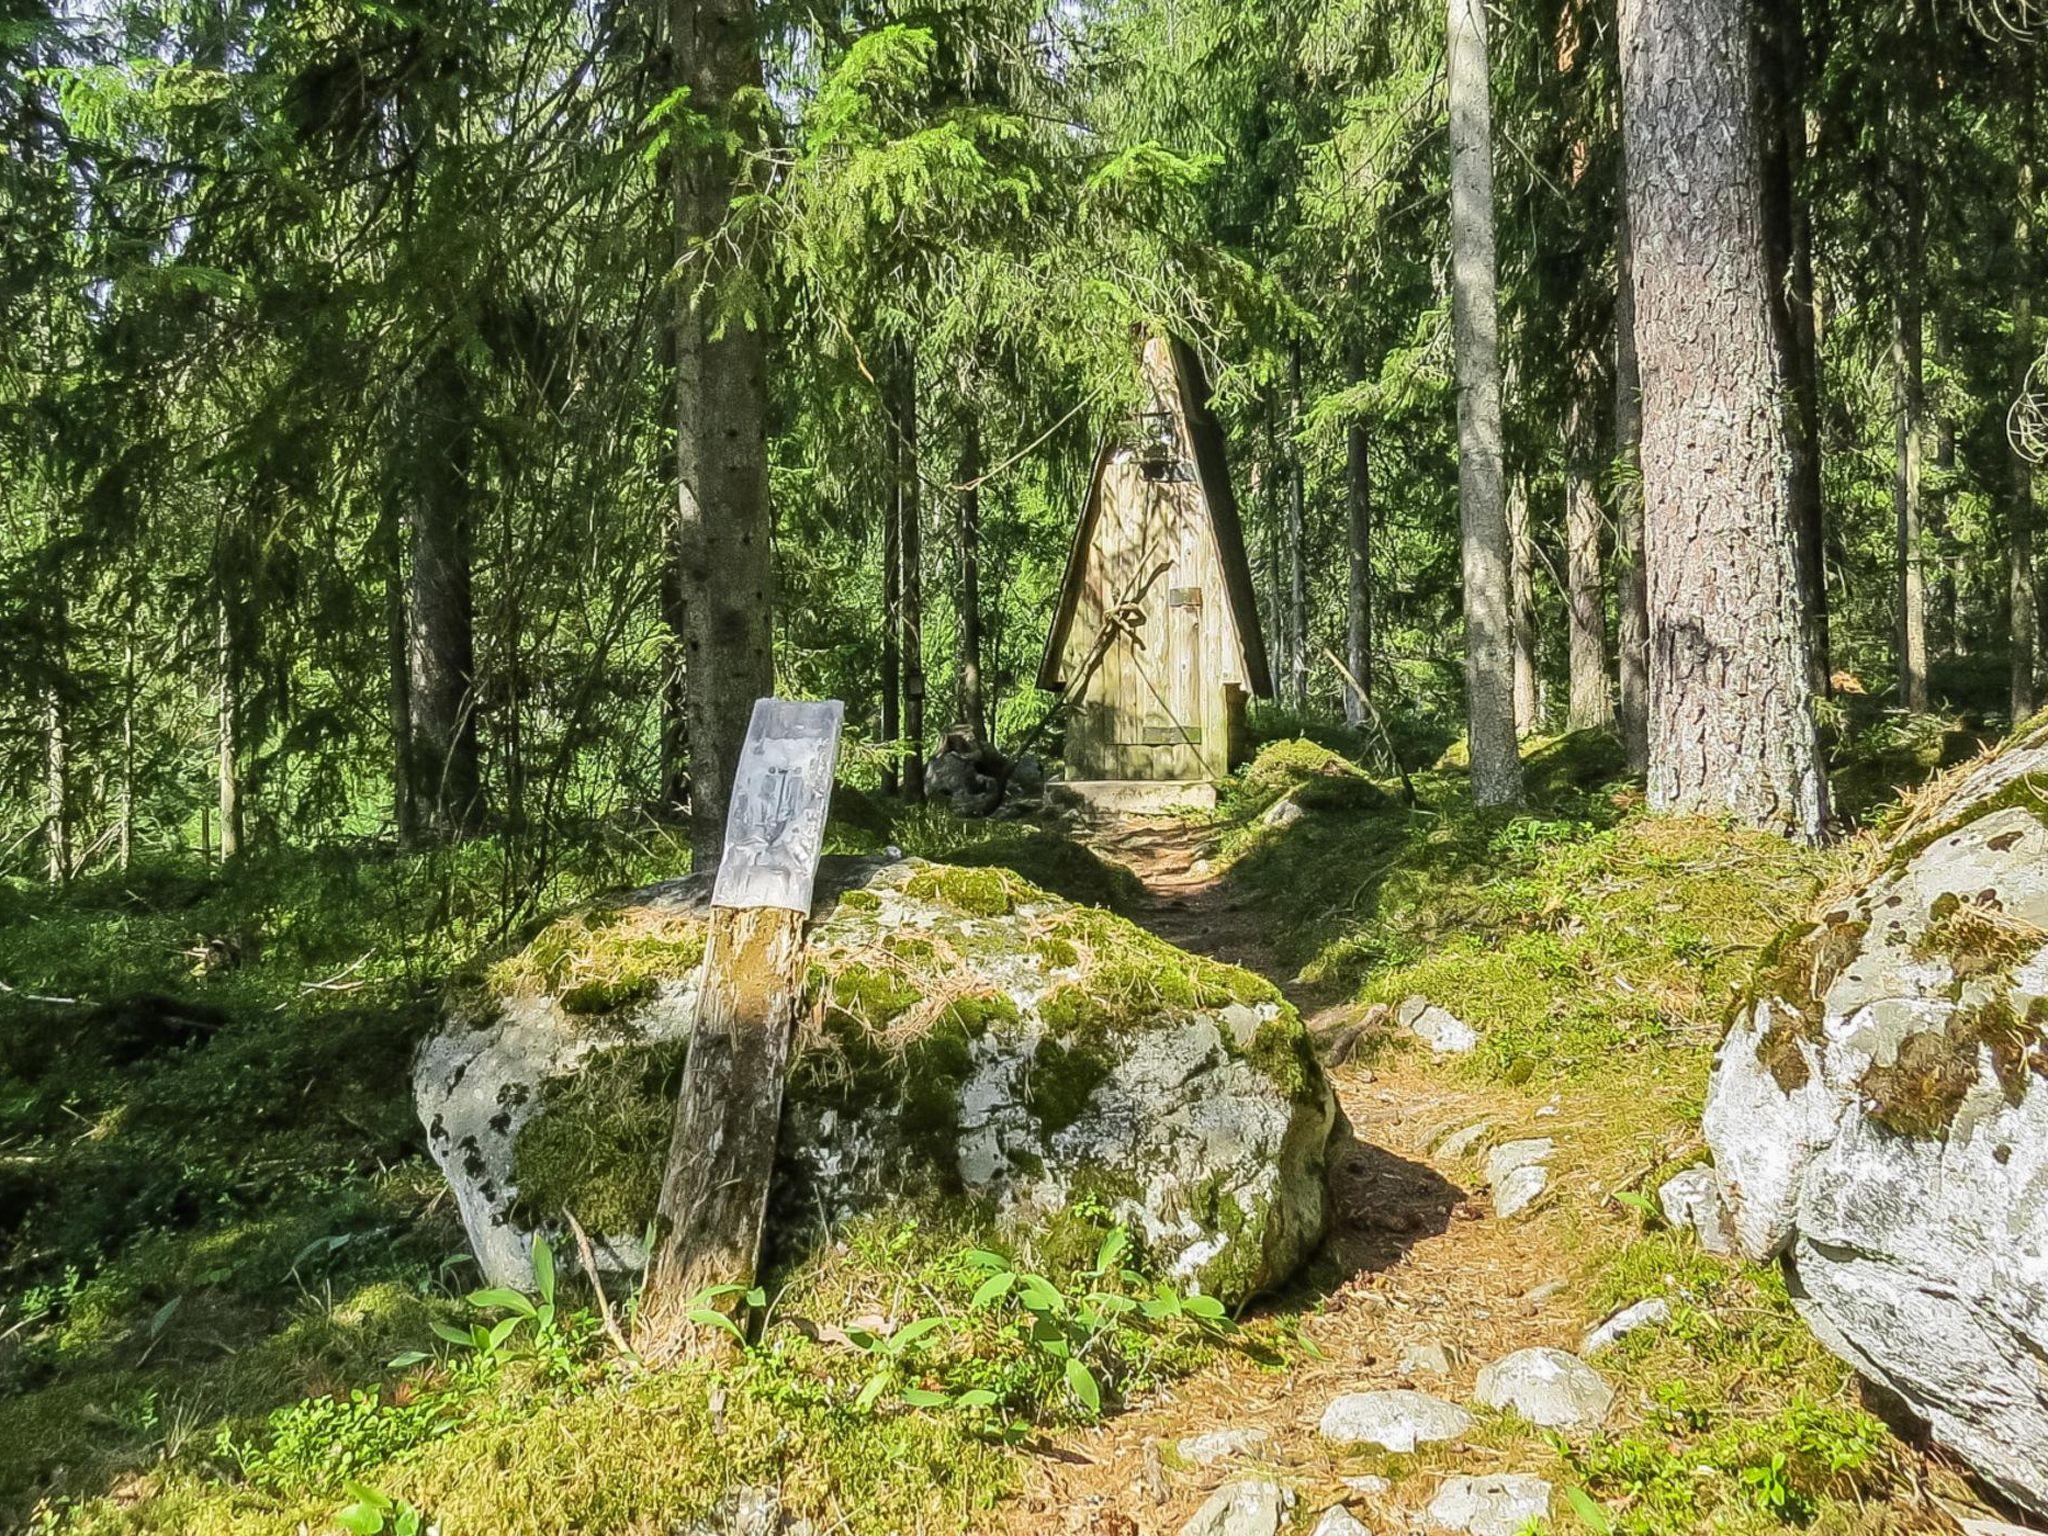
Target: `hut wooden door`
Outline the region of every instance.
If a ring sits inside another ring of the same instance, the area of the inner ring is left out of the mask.
[[[1128,498],[1118,498],[1131,517],[1123,546],[1135,555],[1128,629],[1119,635],[1110,658],[1117,675],[1118,706],[1114,711],[1116,750],[1124,776],[1144,780],[1193,781],[1206,777],[1201,749],[1203,725],[1203,628],[1207,610],[1199,522],[1188,503],[1192,485],[1137,479]]]

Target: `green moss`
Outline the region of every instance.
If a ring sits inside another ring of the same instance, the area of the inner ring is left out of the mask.
[[[1929,1139],[1944,1139],[1980,1075],[1982,1062],[1987,1058],[2008,1101],[2016,1104],[2026,1091],[2030,1072],[2048,1080],[2048,1051],[2037,1018],[2018,1015],[2005,995],[1951,1013],[1942,1029],[1917,1031],[1901,1041],[1892,1065],[1871,1067],[1858,1084],[1872,1120],[1901,1135]]]
[[[959,1133],[959,1095],[973,1065],[969,1031],[956,1017],[942,1016],[927,1033],[907,1045],[902,1052],[898,1122],[907,1143],[917,1151],[946,1184],[957,1183],[957,1148]]]
[[[1262,747],[1238,779],[1226,787],[1225,814],[1239,820],[1255,815],[1293,791],[1309,809],[1352,810],[1377,808],[1388,803],[1388,798],[1354,762],[1328,747],[1305,737],[1273,741]]]
[[[976,917],[1008,916],[1015,908],[1020,882],[1006,871],[996,868],[968,868],[946,865],[931,865],[916,872],[904,883],[905,894],[913,899],[939,903],[965,915]]]
[[[1244,1053],[1246,1060],[1297,1103],[1314,1103],[1328,1090],[1307,1031],[1291,1008],[1281,1015],[1260,1025]]]
[[[832,973],[825,980],[832,1008],[853,1018],[869,1030],[882,1028],[921,1000],[922,991],[904,971],[856,961]]]
[[[1071,940],[1056,936],[1039,936],[1032,940],[1031,949],[1051,968],[1064,969],[1076,966],[1079,962],[1079,953]]]
[[[1943,892],[1930,907],[1929,922],[1912,948],[1916,959],[1946,961],[1958,982],[2004,974],[2011,966],[2029,957],[2040,945],[2038,933],[2029,926],[2002,920],[1996,910]]]
[[[546,1089],[546,1108],[523,1125],[514,1146],[515,1215],[528,1226],[557,1220],[562,1210],[571,1210],[587,1231],[596,1234],[638,1234],[654,1214],[675,1099],[687,1049],[680,1043],[660,1047],[628,1046],[592,1054],[573,1076],[557,1080]]]
[[[566,988],[559,997],[559,1004],[566,1012],[577,1015],[599,1015],[610,1014],[651,998],[655,991],[655,984],[651,978],[608,980],[594,979]]]
[[[552,995],[572,1014],[599,1015],[615,1012],[651,997],[659,981],[687,975],[701,963],[705,943],[703,923],[696,916],[628,908],[597,908],[558,920],[543,928],[522,950],[491,965],[485,975],[487,987],[495,996]]]
[[[1032,1060],[1026,1094],[1026,1105],[1048,1134],[1064,1129],[1082,1116],[1097,1088],[1110,1076],[1115,1062],[1105,1050],[1084,1040],[1071,1044],[1050,1036],[1040,1042]]]
[[[838,905],[848,911],[866,913],[878,911],[881,905],[880,899],[874,892],[864,889],[855,889],[843,893],[838,899]]]
[[[1746,1012],[1767,999],[1772,1005],[1769,1023],[1757,1046],[1757,1057],[1784,1092],[1793,1093],[1806,1086],[1811,1072],[1800,1042],[1817,1042],[1824,1013],[1824,998],[1835,980],[1860,952],[1869,925],[1838,910],[1815,924],[1784,930],[1762,953],[1743,1008]]]

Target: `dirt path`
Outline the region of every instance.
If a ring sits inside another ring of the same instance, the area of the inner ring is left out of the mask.
[[[1068,1438],[1040,1459],[1009,1524],[1016,1533],[1088,1532],[1108,1536],[1173,1536],[1210,1491],[1233,1475],[1263,1467],[1299,1490],[1311,1515],[1343,1502],[1375,1533],[1408,1531],[1434,1478],[1373,1493],[1340,1481],[1360,1469],[1323,1445],[1315,1426],[1328,1400],[1345,1391],[1402,1386],[1469,1401],[1477,1367],[1514,1349],[1541,1344],[1574,1347],[1583,1323],[1575,1295],[1583,1281],[1551,1219],[1498,1222],[1477,1186],[1479,1172],[1470,1159],[1433,1159],[1433,1149],[1460,1131],[1485,1121],[1491,1128],[1480,1143],[1551,1133],[1559,1121],[1514,1091],[1461,1081],[1419,1052],[1403,1051],[1374,1063],[1336,1065],[1329,1074],[1354,1135],[1331,1149],[1332,1222],[1320,1287],[1277,1300],[1270,1313],[1295,1319],[1307,1344],[1278,1367],[1236,1353],[1100,1427]],[[1347,1007],[1280,972],[1258,920],[1211,871],[1204,830],[1181,821],[1127,822],[1095,839],[1098,851],[1131,867],[1151,897],[1134,919],[1176,945],[1266,974],[1317,1025],[1343,1023]],[[1219,1429],[1257,1431],[1267,1436],[1255,1453],[1205,1466],[1182,1465],[1174,1449],[1181,1438]],[[1470,1445],[1459,1453],[1461,1470],[1477,1473],[1523,1470],[1509,1454]]]

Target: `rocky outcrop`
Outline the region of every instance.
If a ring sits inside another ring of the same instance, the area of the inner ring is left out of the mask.
[[[1092,1255],[1109,1223],[1124,1225],[1157,1271],[1232,1304],[1285,1281],[1320,1240],[1325,1220],[1324,1158],[1336,1108],[1297,1014],[1259,977],[1182,953],[1108,913],[1059,900],[1007,870],[879,860],[826,860],[810,942],[815,1007],[792,1060],[771,1217],[771,1241],[794,1245],[806,1232],[891,1202],[950,1198],[991,1217],[1043,1264]],[[417,1056],[414,1085],[418,1110],[486,1276],[510,1285],[529,1279],[529,1236],[571,1212],[599,1244],[601,1263],[634,1268],[652,1209],[694,1010],[705,917],[706,883],[685,879],[558,922],[479,979]]]
[[[1704,1119],[1733,1241],[1751,1259],[1783,1256],[1801,1312],[1830,1349],[1898,1394],[1946,1442],[2016,1501],[2048,1513],[2048,928],[2048,729],[2035,729],[1936,788],[1905,822],[1877,873],[1770,953],[1716,1061]]]

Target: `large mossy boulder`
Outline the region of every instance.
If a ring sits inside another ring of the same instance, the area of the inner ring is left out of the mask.
[[[1184,953],[1109,913],[1059,900],[1008,870],[881,859],[827,859],[810,934],[812,1007],[793,1054],[771,1214],[770,1243],[786,1258],[844,1219],[889,1203],[945,1202],[967,1225],[986,1224],[1050,1267],[1091,1254],[1110,1226],[1125,1225],[1155,1269],[1232,1304],[1284,1282],[1321,1239],[1325,1217],[1325,1152],[1336,1108],[1297,1013],[1260,977]],[[423,1045],[414,1070],[417,1107],[485,1273],[500,1284],[527,1280],[530,1234],[572,1213],[617,1268],[640,1263],[694,1012],[708,884],[687,878],[557,921],[454,1000],[444,1027]]]
[[[1768,955],[1715,1065],[1704,1121],[1738,1246],[1753,1260],[1783,1255],[1800,1311],[1829,1346],[1866,1375],[1893,1389],[1946,1442],[2013,1498],[2048,1513],[2048,1000],[2048,728],[2037,728],[1934,786],[1899,827],[1881,867],[1849,897],[1827,902],[1816,921],[1787,934]]]

